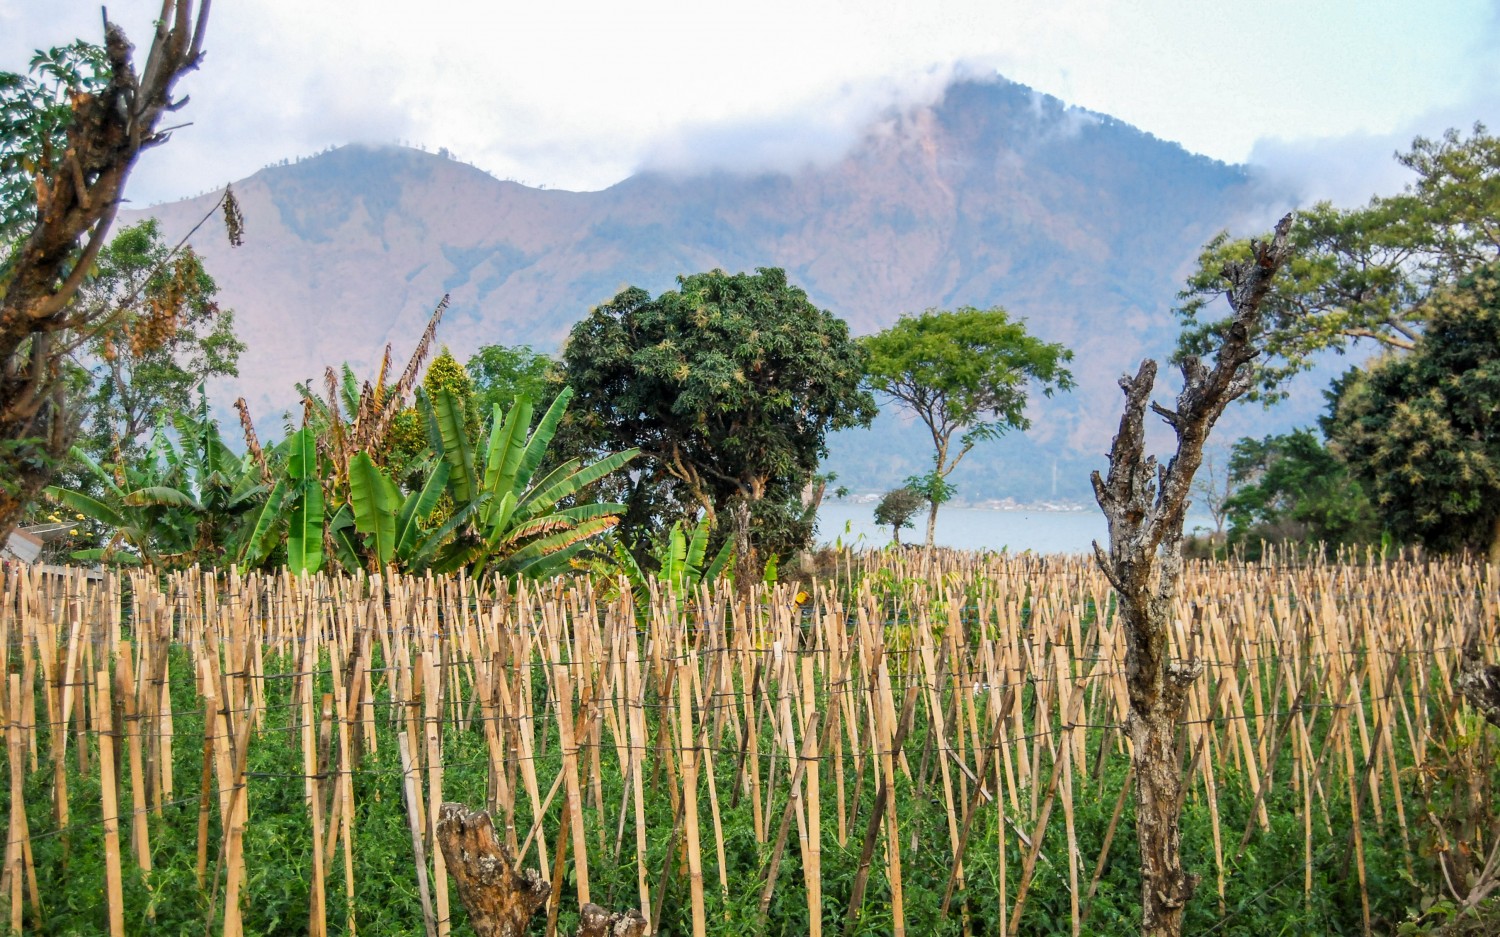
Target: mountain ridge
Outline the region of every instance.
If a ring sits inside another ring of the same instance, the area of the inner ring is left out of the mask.
[[[1080,110],[1000,79],[954,82],[937,103],[884,113],[842,157],[789,172],[644,171],[596,193],[530,188],[435,154],[390,147],[347,146],[287,165],[268,167],[233,185],[246,218],[246,244],[234,251],[212,238],[196,242],[247,345],[239,378],[209,388],[224,404],[243,393],[262,421],[293,405],[292,385],[344,360],[370,374],[387,342],[404,356],[441,295],[453,296],[438,338],[461,357],[485,343],[526,344],[554,352],[573,322],[628,284],[660,293],[684,273],[781,265],[814,302],[844,317],[862,335],[922,309],[1004,305],[1041,338],[1073,347],[1079,389],[1031,407],[1032,428],[973,454],[954,479],[969,498],[1087,496],[1086,467],[1097,467],[1119,409],[1115,378],[1144,356],[1168,353],[1176,330],[1169,306],[1201,243],[1259,202],[1248,170],[1195,155],[1109,117]],[[853,430],[832,439],[830,466],[855,488],[875,490],[925,469],[926,442],[901,420],[883,416],[875,432]],[[217,197],[208,195],[140,212],[160,218],[168,234],[190,228]]]

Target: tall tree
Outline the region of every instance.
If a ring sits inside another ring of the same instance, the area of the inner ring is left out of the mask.
[[[1380,526],[1364,489],[1343,461],[1306,428],[1286,434],[1237,440],[1232,449],[1228,469],[1235,490],[1221,504],[1231,523],[1230,539],[1254,548],[1254,540],[1295,541],[1335,545],[1365,542],[1379,538]]]
[[[670,487],[679,517],[700,506],[709,518],[730,514],[741,583],[758,578],[759,545],[777,552],[800,547],[808,534],[784,521],[824,454],[828,430],[867,424],[875,412],[873,399],[860,386],[865,357],[842,320],[814,306],[779,268],[760,268],[753,274],[716,271],[679,278],[679,288],[654,298],[638,287],[624,290],[573,328],[562,357],[567,381],[577,393],[580,430],[610,449],[640,448],[644,462],[639,495],[650,498],[652,488]],[[774,536],[779,524],[787,536]]]
[[[34,194],[27,221],[1,238],[0,295],[0,538],[8,535],[29,500],[45,485],[57,460],[66,454],[77,425],[77,415],[67,399],[61,335],[88,329],[88,314],[72,302],[106,243],[130,171],[141,151],[163,143],[170,134],[157,128],[162,116],[180,104],[171,96],[178,79],[200,63],[208,6],[196,9],[191,0],[165,0],[143,70],[138,75],[131,61],[132,46],[119,26],[106,21],[103,54],[97,65],[54,81],[44,68],[40,78],[6,75],[0,82],[1,174],[8,180],[0,191],[15,192],[14,177],[24,173]],[[25,207],[7,211],[16,217],[29,213]]]
[[[556,363],[550,356],[536,351],[527,345],[511,346],[492,344],[483,346],[469,358],[466,368],[474,389],[474,396],[481,413],[489,413],[495,404],[507,409],[517,396],[524,396],[542,406],[549,405],[560,386],[549,382],[549,375]]]
[[[1336,401],[1326,428],[1333,447],[1370,489],[1383,520],[1398,537],[1414,539],[1441,551],[1468,549],[1487,555],[1489,562],[1500,564],[1500,263],[1482,266],[1431,304],[1430,320],[1422,336],[1410,354],[1391,357],[1363,372],[1354,372],[1336,385]]]
[[[1261,310],[1271,292],[1272,280],[1288,258],[1288,231],[1292,218],[1283,218],[1271,243],[1252,245],[1251,260],[1223,268],[1234,318],[1224,330],[1211,369],[1190,355],[1180,363],[1185,383],[1173,410],[1151,402],[1157,362],[1146,359],[1133,377],[1121,377],[1126,404],[1110,453],[1107,478],[1094,471],[1091,478],[1096,497],[1109,525],[1109,552],[1094,544],[1097,562],[1117,593],[1126,646],[1125,669],[1130,711],[1126,721],[1136,782],[1136,825],[1142,878],[1143,936],[1174,937],[1181,934],[1184,909],[1199,879],[1183,869],[1179,828],[1184,794],[1179,730],[1190,687],[1202,671],[1202,661],[1173,661],[1170,652],[1170,617],[1182,570],[1183,525],[1192,485],[1210,430],[1227,405],[1252,387],[1258,337],[1263,335]],[[1177,441],[1175,453],[1164,468],[1145,452],[1144,416],[1148,407],[1172,427]]]
[[[1468,138],[1451,129],[1436,141],[1419,137],[1397,159],[1417,176],[1400,195],[1372,198],[1366,206],[1345,210],[1324,202],[1296,213],[1289,247],[1294,253],[1282,284],[1266,303],[1256,395],[1276,400],[1286,379],[1310,367],[1316,354],[1329,349],[1341,353],[1361,339],[1391,350],[1411,351],[1431,317],[1433,299],[1478,265],[1500,256],[1500,142],[1477,123]],[[1213,319],[1211,305],[1221,293],[1219,273],[1226,263],[1248,261],[1251,242],[1220,234],[1206,245],[1180,299],[1178,313],[1184,323],[1179,354],[1201,354],[1215,348],[1232,319]]]
[[[955,311],[929,310],[917,316],[902,316],[894,326],[861,341],[869,355],[867,383],[918,417],[930,432],[934,447],[933,466],[929,474],[909,480],[907,485],[926,494],[929,507],[925,544],[933,546],[938,508],[953,493],[947,478],[978,442],[998,438],[1011,429],[1026,430],[1030,424],[1024,411],[1033,381],[1047,395],[1073,387],[1072,375],[1064,366],[1073,356],[1063,345],[1044,342],[1028,334],[1022,321],[1012,321],[1003,309],[963,307]],[[961,433],[956,450],[953,437]]]
[[[217,285],[190,246],[175,252],[162,241],[158,221],[151,219],[122,230],[100,253],[96,272],[80,290],[76,303],[97,326],[89,331],[84,348],[90,376],[85,404],[85,448],[97,458],[106,458],[116,446],[127,452],[137,449],[159,413],[186,412],[193,404],[193,392],[207,377],[236,376],[238,359],[245,346],[235,336],[232,311],[217,306]]]

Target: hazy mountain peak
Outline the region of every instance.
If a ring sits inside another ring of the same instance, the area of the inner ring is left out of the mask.
[[[267,417],[292,403],[292,384],[343,360],[368,371],[388,341],[402,354],[444,292],[453,296],[440,338],[461,357],[485,342],[555,348],[572,323],[628,283],[660,292],[686,272],[780,266],[820,304],[847,318],[858,333],[877,330],[904,312],[936,307],[1005,305],[1041,336],[1075,348],[1079,392],[1039,406],[1030,438],[994,449],[1048,461],[1071,467],[1107,444],[1118,396],[1113,380],[1141,356],[1170,348],[1173,294],[1203,241],[1244,210],[1252,197],[1245,170],[1192,154],[1122,123],[997,78],[953,80],[927,101],[873,112],[847,147],[830,158],[781,168],[753,165],[646,170],[602,192],[543,191],[500,180],[442,155],[395,147],[349,146],[261,171],[235,185],[246,219],[246,244],[233,252],[213,239],[198,243],[248,346],[239,380],[213,390],[225,403],[241,392]],[[970,482],[997,494],[1025,494],[1027,479],[996,457],[968,469]],[[153,208],[170,232],[189,229],[208,207],[205,198]],[[877,466],[894,480],[921,469],[920,445]],[[858,485],[882,484],[874,472],[850,464],[843,476]],[[1066,490],[1081,493],[1084,476],[1068,470]]]

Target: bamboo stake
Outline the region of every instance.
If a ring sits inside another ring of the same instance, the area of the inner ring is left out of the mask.
[[[114,744],[108,672],[101,669],[96,672],[95,679],[96,704],[95,709],[99,739],[99,755],[103,830],[104,828],[106,903],[111,937],[124,937],[124,903],[119,833],[118,799],[117,795]]]

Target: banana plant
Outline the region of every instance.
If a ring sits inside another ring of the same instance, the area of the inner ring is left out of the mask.
[[[651,556],[658,568],[656,576],[658,583],[669,588],[681,598],[686,599],[694,595],[701,584],[715,582],[729,567],[733,552],[732,539],[727,537],[708,565],[704,565],[709,540],[711,524],[705,521],[686,525],[680,520],[673,524],[666,536],[654,544]],[[615,560],[631,582],[639,611],[643,616],[649,613],[650,594],[646,574],[624,543],[617,540],[614,545]]]
[[[234,545],[245,533],[248,518],[260,513],[266,489],[248,459],[236,456],[224,442],[204,402],[194,412],[178,414],[173,421],[178,444],[167,434],[165,421],[159,421],[145,455],[127,464],[100,465],[77,447],[71,455],[92,482],[94,493],[50,487],[48,496],[110,531],[104,547],[75,553],[75,560],[168,566],[215,565],[234,555]]]
[[[585,466],[578,458],[566,460],[540,477],[536,476],[571,398],[572,390],[564,389],[529,433],[534,407],[529,399],[519,396],[507,413],[494,406],[488,436],[480,452],[466,436],[461,405],[447,390],[419,399],[435,449],[448,469],[447,490],[463,521],[452,528],[453,538],[438,552],[432,565],[439,573],[466,569],[477,579],[497,573],[543,577],[561,571],[586,543],[616,525],[625,506],[614,503],[583,503],[560,507],[598,480],[624,466],[639,453],[635,450],[611,454]]]

